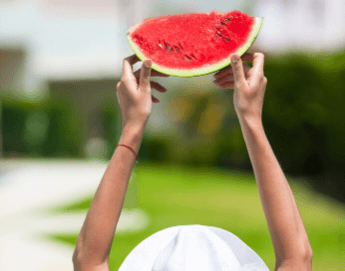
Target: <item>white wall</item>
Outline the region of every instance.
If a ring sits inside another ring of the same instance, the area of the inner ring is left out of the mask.
[[[123,58],[133,53],[127,41],[125,33],[130,25],[141,21],[147,17],[185,12],[206,12],[215,9],[225,12],[237,9],[247,12],[252,16],[264,17],[263,27],[255,44],[266,50],[280,52],[295,50],[317,51],[324,50],[334,50],[345,45],[345,0],[259,0],[231,1],[227,0],[201,1],[192,0],[187,2],[183,0],[177,0],[173,2],[169,0],[37,0],[8,0],[0,2],[0,47],[7,46],[24,46],[27,53],[26,66],[24,80],[28,88],[39,88],[45,78],[91,77],[114,76],[121,73]]]
[[[0,48],[5,46],[7,48],[13,46],[24,45],[27,52],[26,88],[37,88],[45,78],[75,78],[116,76],[122,69],[122,59],[132,53],[126,38],[126,31],[129,25],[126,18],[132,18],[136,21],[140,21],[145,18],[144,5],[147,0],[134,1],[133,8],[122,6],[116,1],[102,0],[98,1],[58,0],[15,0],[11,1],[0,2]]]
[[[324,51],[328,50],[333,51],[345,46],[345,1],[341,0],[257,0],[256,5],[255,17],[264,17],[262,29],[257,40],[257,44],[261,47],[266,50],[278,52],[294,50],[313,52]]]

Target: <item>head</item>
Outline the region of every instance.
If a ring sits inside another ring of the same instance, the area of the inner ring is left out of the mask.
[[[177,271],[190,270],[207,271],[211,270],[228,271],[230,270],[237,271],[249,270],[268,271],[267,267],[262,260],[254,251],[235,235],[229,232],[219,228],[209,226],[197,225],[188,225],[184,226],[176,226],[162,230],[152,235],[143,241],[136,247],[132,251],[127,257],[118,271],[130,271],[134,270],[143,271]]]

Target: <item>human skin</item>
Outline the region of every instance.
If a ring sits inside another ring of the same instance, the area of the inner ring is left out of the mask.
[[[263,73],[264,57],[261,53],[247,54],[241,57],[246,61],[253,61],[253,67],[246,66],[236,54],[237,62],[232,58],[232,65],[216,73],[214,84],[220,88],[234,88],[234,104],[253,167],[261,201],[273,244],[276,258],[276,270],[283,271],[290,271],[294,270],[311,271],[312,250],[300,215],[293,194],[265,135],[261,119],[263,102],[267,81]],[[121,146],[116,148],[94,197],[81,230],[73,256],[74,270],[91,271],[104,271],[109,270],[108,263],[110,251],[131,173],[136,158],[130,149]],[[138,61],[137,57],[134,55],[124,60],[123,75],[120,82],[117,86],[117,95],[122,112],[123,130],[119,142],[131,146],[138,153],[144,129],[151,112],[152,102],[159,102],[151,93],[150,85],[161,93],[167,90],[157,83],[150,82],[150,69],[143,67],[133,75],[132,65]],[[153,70],[152,75],[167,77]]]
[[[251,68],[243,63],[240,57],[232,56],[232,65],[220,71],[214,75],[215,79],[214,84],[220,88],[234,88],[233,100],[234,105],[241,127],[244,138],[253,168],[259,192],[260,198],[268,226],[274,249],[276,258],[276,263],[275,270],[312,270],[312,251],[304,225],[296,204],[292,191],[275,156],[263,129],[262,118],[262,110],[264,97],[267,81],[263,71],[264,63],[264,55],[260,53],[255,53],[252,55],[248,55],[245,60],[253,61],[253,67]]]
[[[110,251],[116,228],[121,212],[128,184],[135,159],[135,156],[131,150],[122,146],[118,146],[115,150],[97,190],[90,207],[78,238],[77,244],[73,256],[74,271],[104,271],[109,270],[108,262]],[[144,66],[145,63],[151,63],[147,59],[141,69],[134,73],[132,65],[139,61],[139,60],[134,54],[123,61],[123,74],[121,80],[117,86],[117,96],[122,113],[123,129],[119,143],[129,145],[137,154],[140,146],[145,126],[151,112],[152,103],[156,103],[160,101],[151,94],[151,87],[161,92],[166,92],[166,89],[158,83],[150,81],[151,76],[169,77]]]

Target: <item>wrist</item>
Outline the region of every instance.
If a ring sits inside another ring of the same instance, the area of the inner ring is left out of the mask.
[[[145,129],[146,123],[126,123],[123,127],[123,133],[130,134],[138,134],[143,133],[144,129]]]
[[[263,126],[262,121],[260,117],[257,117],[239,116],[239,120],[241,127],[251,131],[254,130],[263,130]]]
[[[262,147],[262,144],[266,144],[267,142],[267,138],[264,131],[263,125],[261,121],[261,120],[250,119],[246,118],[242,118],[241,120],[240,118],[240,124],[243,136],[244,139],[249,153],[250,155],[250,150],[254,151],[252,150]]]
[[[140,147],[143,134],[144,130],[144,126],[125,126],[123,129],[123,131],[120,139],[118,143],[123,144],[125,144],[131,147],[137,154],[138,152]]]

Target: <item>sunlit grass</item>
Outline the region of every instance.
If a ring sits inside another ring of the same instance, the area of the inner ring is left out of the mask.
[[[110,270],[117,270],[125,258],[134,247],[150,235],[165,228],[177,225],[197,224],[208,225],[222,228],[235,234],[251,247],[266,263],[270,270],[274,270],[275,261],[273,248],[259,196],[254,175],[240,172],[207,168],[190,168],[168,165],[155,165],[140,163],[135,170],[138,184],[138,198],[137,205],[149,214],[151,223],[148,228],[139,233],[130,233],[116,234],[110,257]],[[344,259],[345,251],[345,207],[317,194],[304,182],[288,179],[295,196],[313,251],[313,270],[341,270],[345,265]],[[79,233],[69,235],[56,235],[49,237],[75,246]],[[71,206],[63,206],[63,209],[74,210],[87,210],[91,202],[91,197]]]

